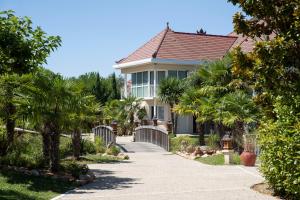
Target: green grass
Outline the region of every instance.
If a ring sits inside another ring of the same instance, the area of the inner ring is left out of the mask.
[[[218,154],[220,155],[215,155],[207,157],[202,157],[195,159],[198,161],[205,164],[212,165],[224,165],[224,155],[222,154]],[[239,155],[235,153],[233,156],[233,160],[232,164],[235,165],[239,165],[240,163],[240,159]]]
[[[80,164],[86,164],[103,163],[110,163],[117,162],[121,161],[121,159],[114,156],[105,155],[97,154],[87,154],[89,155],[81,156],[79,161],[75,161]]]
[[[45,200],[50,199],[71,189],[75,187],[71,183],[55,180],[50,178],[40,177],[29,176],[11,171],[0,171],[0,199],[3,200]]]

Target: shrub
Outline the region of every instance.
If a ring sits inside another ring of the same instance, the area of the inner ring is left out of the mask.
[[[179,137],[175,137],[171,138],[170,145],[170,151],[174,152],[182,150],[181,149],[181,147],[184,142],[186,147],[190,145],[193,146],[197,146],[199,142],[198,138],[191,137],[187,136],[177,136]]]
[[[287,125],[279,122],[276,123],[272,122],[267,123],[263,123],[260,128],[259,133],[259,141],[261,148],[260,161],[261,159],[261,165],[260,169],[269,184],[274,190],[276,194],[294,199],[300,199],[300,133],[299,128]]]
[[[218,134],[212,133],[214,134],[210,134],[207,139],[208,144],[207,145],[213,149],[218,149],[219,147],[220,140],[220,136]]]
[[[39,135],[26,134],[22,134],[24,135],[18,135],[15,139],[13,144],[10,149],[10,150],[7,155],[1,157],[0,159],[0,163],[6,165],[21,166],[29,168],[38,168],[43,166],[43,157],[41,149],[42,149],[41,137],[39,137]]]
[[[103,141],[101,137],[95,137],[95,142],[96,152],[99,153],[104,153],[106,150],[106,148]]]
[[[120,153],[120,149],[116,146],[112,145],[114,146],[112,146],[106,150],[106,152],[108,155],[112,155],[116,156]]]
[[[85,164],[81,164],[77,163],[73,160],[65,160],[61,162],[60,166],[62,171],[67,172],[65,173],[69,173],[74,177],[79,178],[80,175],[87,174],[88,170],[89,170],[87,165]]]
[[[91,141],[84,139],[82,139],[81,142],[81,147],[80,151],[81,155],[91,154],[95,154],[96,152],[96,148],[95,144]]]

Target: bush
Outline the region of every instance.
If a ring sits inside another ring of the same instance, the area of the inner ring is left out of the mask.
[[[3,155],[0,159],[0,164],[17,166],[21,166],[29,168],[37,168],[42,167],[43,163],[42,146],[41,138],[36,135],[26,134],[22,134],[24,135],[19,135],[15,138],[14,142],[11,147],[9,152],[4,157]]]
[[[103,141],[101,137],[95,137],[95,144],[96,152],[99,153],[104,153],[106,150],[106,148]]]
[[[91,154],[95,154],[96,152],[96,148],[95,144],[91,141],[84,139],[82,139],[81,142],[81,147],[80,151],[81,155]]]
[[[268,183],[274,190],[277,195],[288,197],[292,199],[300,199],[300,134],[299,127],[295,127],[280,123],[269,122],[261,125],[259,132],[259,141],[261,148],[261,152],[260,156],[261,164],[260,170],[264,175]]]
[[[120,149],[116,146],[112,145],[114,146],[112,146],[106,150],[106,152],[108,155],[112,155],[116,156],[120,153]]]
[[[213,149],[218,149],[219,147],[220,140],[220,136],[218,134],[212,133],[214,134],[210,134],[207,139],[208,144],[207,145]]]
[[[183,143],[184,143],[186,147],[191,146],[197,146],[199,142],[199,139],[197,138],[192,137],[188,136],[177,136],[179,137],[175,137],[171,138],[170,145],[170,151],[174,152],[182,150],[181,149],[181,147]]]
[[[63,171],[72,175],[73,177],[78,178],[79,178],[80,175],[87,174],[89,169],[88,170],[88,166],[85,164],[80,164],[75,162],[77,161],[71,160],[65,160],[61,162],[60,166],[62,171]]]

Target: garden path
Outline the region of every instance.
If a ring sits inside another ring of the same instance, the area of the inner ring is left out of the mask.
[[[92,200],[158,200],[195,200],[199,199],[208,200],[217,200],[221,199],[225,200],[242,199],[256,200],[275,199],[272,197],[260,194],[250,189],[250,185],[264,181],[255,168],[239,166],[210,166],[194,161],[185,159],[181,157],[165,151],[158,147],[151,144],[143,143],[132,143],[128,137],[118,138],[118,143],[127,150],[131,160],[119,163],[105,164],[93,164],[89,166],[94,172],[98,178],[95,182],[69,192],[59,197],[62,200],[75,200],[79,199]]]

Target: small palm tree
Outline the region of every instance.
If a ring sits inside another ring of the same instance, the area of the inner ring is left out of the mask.
[[[158,92],[159,99],[164,103],[168,104],[170,107],[171,119],[173,126],[173,133],[176,134],[177,132],[177,120],[178,116],[176,114],[173,109],[175,105],[179,103],[180,98],[182,95],[185,89],[185,85],[183,81],[176,78],[166,78],[161,81],[159,85]]]

